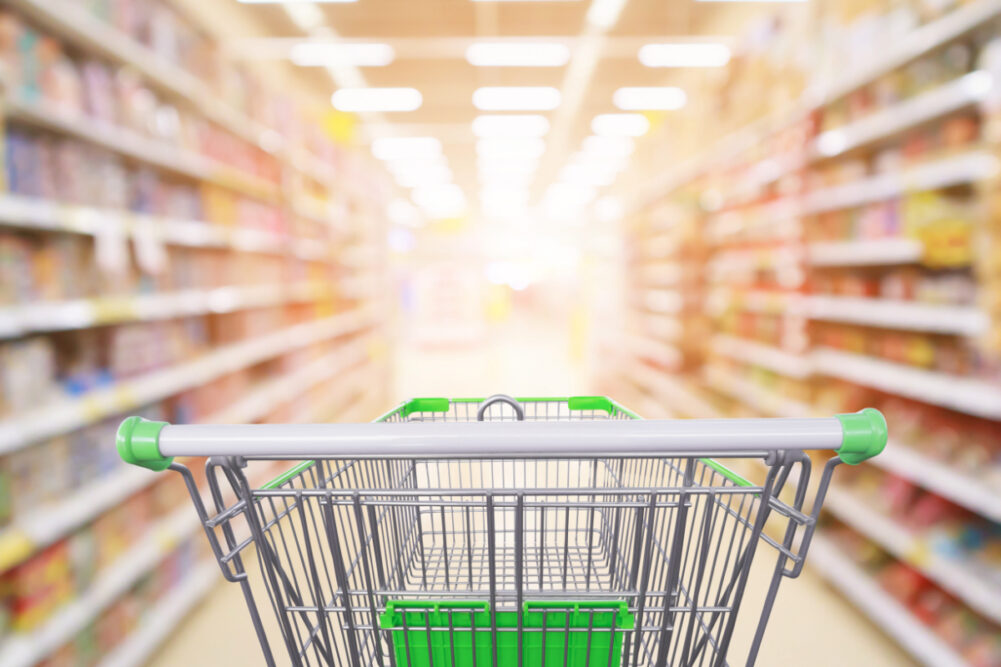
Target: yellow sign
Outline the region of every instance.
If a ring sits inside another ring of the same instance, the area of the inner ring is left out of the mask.
[[[326,133],[337,143],[347,145],[352,144],[356,136],[357,124],[357,117],[353,114],[336,111],[328,111],[323,120],[323,127]]]

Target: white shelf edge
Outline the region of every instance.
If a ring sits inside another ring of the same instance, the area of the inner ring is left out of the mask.
[[[199,525],[196,515],[191,507],[186,505],[153,526],[143,537],[104,570],[85,592],[53,615],[42,625],[32,632],[7,638],[0,652],[0,663],[6,667],[30,667],[64,644],[125,592],[148,571],[168,555],[179,542],[195,532]]]
[[[990,320],[986,313],[973,306],[955,306],[923,303],[903,300],[817,295],[806,296],[807,316],[815,320],[840,322],[911,331],[924,331],[965,336],[978,336],[988,329]]]
[[[63,399],[0,422],[0,454],[15,450],[36,441],[57,435],[104,418],[130,411],[233,371],[311,344],[356,331],[364,327],[369,320],[367,310],[363,308],[315,321],[297,325],[246,341],[228,345],[192,360],[133,379],[116,383],[110,387],[93,390],[78,398]]]
[[[814,84],[793,107],[792,111],[785,111],[761,118],[726,136],[705,151],[683,162],[674,169],[665,172],[633,188],[628,194],[631,204],[626,210],[629,214],[656,204],[667,193],[696,177],[708,167],[760,142],[764,138],[803,119],[812,111],[831,104],[838,99],[882,76],[887,72],[902,66],[928,52],[952,41],[973,30],[1001,14],[1001,0],[977,0],[971,4],[951,11],[943,17],[912,30],[895,41],[891,47],[879,53],[873,53],[866,66],[850,71],[833,82],[825,85]],[[791,159],[791,168],[797,168],[801,163]]]
[[[925,539],[914,535],[891,518],[884,516],[841,488],[832,486],[825,501],[825,508],[851,527],[883,547],[898,559],[917,569],[959,598],[972,608],[996,622],[1001,622],[1001,586],[977,574],[976,569],[959,559],[951,559],[936,555]]]
[[[750,340],[728,335],[715,335],[711,341],[711,349],[716,353],[747,364],[759,366],[785,376],[800,379],[807,378],[813,374],[813,364],[808,354],[802,355],[797,355],[773,346]]]
[[[807,245],[807,263],[814,266],[887,266],[919,263],[924,255],[924,245],[919,241],[914,239],[896,238],[894,239],[880,239],[824,242],[815,242]]]
[[[875,175],[845,184],[818,189],[805,195],[803,203],[803,212],[807,215],[859,206],[889,199],[905,193],[930,190],[975,182],[995,176],[999,169],[999,159],[986,150],[971,150],[966,152],[942,158],[901,170]]]
[[[304,281],[289,286],[275,285],[232,286],[204,289],[195,289],[139,295],[54,301],[44,301],[0,307],[0,338],[19,336],[34,333],[80,329],[137,321],[149,321],[236,311],[306,301],[323,292],[322,283]]]
[[[824,86],[820,94],[813,93],[814,107],[825,106],[881,77],[886,73],[903,66],[926,53],[958,38],[1001,14],[1001,3],[997,0],[981,0],[950,11],[942,17],[910,31],[880,53],[876,51],[865,66],[848,73],[829,85]]]
[[[62,37],[135,69],[157,86],[184,100],[208,118],[239,137],[261,148],[277,140],[284,141],[277,132],[256,122],[237,109],[214,99],[209,93],[209,86],[184,70],[179,66],[164,60],[146,47],[72,3],[49,0],[9,0],[11,4],[41,20]]]
[[[112,225],[124,235],[136,236],[143,226],[150,228],[165,244],[190,247],[227,248],[242,252],[268,254],[284,254],[289,251],[303,260],[316,261],[316,248],[311,246],[304,254],[302,243],[316,244],[325,242],[314,239],[289,239],[282,235],[262,230],[236,228],[205,222],[179,219],[135,213],[130,211],[69,204],[11,194],[0,194],[0,226],[47,231],[63,232],[95,236],[108,231],[108,226]]]
[[[947,644],[916,618],[902,605],[893,598],[844,554],[827,538],[820,534],[814,534],[806,561],[808,565],[842,593],[853,604],[919,662],[927,667],[967,667],[967,663]]]
[[[705,376],[709,385],[756,410],[771,416],[779,417],[800,418],[813,416],[813,410],[808,404],[781,396],[770,391],[732,373],[717,367],[710,366],[705,369]]]
[[[862,355],[821,347],[813,351],[815,366],[818,372],[885,392],[895,394],[969,414],[992,419],[1001,419],[1001,385],[979,380],[932,371]]]
[[[120,471],[74,492],[63,500],[40,508],[0,531],[0,553],[11,554],[6,561],[0,562],[0,573],[23,561],[42,548],[52,543],[158,479],[157,475],[141,468],[126,466]],[[346,370],[350,371],[366,359],[367,340],[363,338],[352,342],[326,357],[311,362],[307,367],[261,384],[237,402],[203,419],[198,423],[247,423],[262,418],[279,402],[291,400],[326,380]]]
[[[864,146],[896,135],[933,120],[967,108],[983,100],[991,88],[990,73],[983,71],[973,71],[928,91],[891,105],[866,117],[820,134],[811,144],[809,151],[810,158],[814,160],[830,159]]]
[[[99,662],[99,667],[141,667],[152,656],[156,649],[168,639],[173,629],[183,621],[187,614],[221,579],[217,563],[210,559],[201,564],[152,608],[145,615],[140,624],[130,635]]]
[[[952,468],[949,464],[929,458],[914,449],[891,438],[883,452],[869,460],[870,464],[877,466],[909,480],[995,522],[1001,523],[1001,490],[996,491],[980,481]]]
[[[720,415],[711,404],[703,398],[697,395],[683,383],[665,373],[660,373],[642,364],[633,364],[630,370],[630,376],[635,383],[643,387],[647,393],[667,403],[667,407],[660,406],[662,410],[671,413],[680,413],[699,418],[715,418]]]
[[[4,101],[7,118],[62,133],[144,163],[198,180],[210,181],[224,188],[237,190],[246,196],[266,200],[277,200],[280,192],[279,185],[193,152],[179,148],[165,141],[145,136],[130,129],[109,124],[101,120],[42,106],[11,97]]]

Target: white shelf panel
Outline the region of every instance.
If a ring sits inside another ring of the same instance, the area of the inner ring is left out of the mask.
[[[270,201],[276,200],[279,195],[279,188],[276,184],[194,153],[180,149],[166,142],[146,137],[127,128],[111,125],[101,120],[70,113],[9,97],[5,102],[7,118],[61,133],[101,147],[137,161],[176,173],[196,180],[209,181],[252,197]]]
[[[671,375],[638,363],[630,365],[629,378],[644,389],[658,407],[659,411],[672,414],[681,414],[696,418],[714,418],[720,416],[712,405],[682,381]],[[647,410],[647,414],[658,415]]]
[[[219,413],[206,419],[205,423],[236,424],[253,422],[272,411],[276,406],[291,400],[324,382],[340,376],[369,358],[367,339],[360,339],[346,345],[335,352],[310,362],[308,366],[268,382]]]
[[[989,382],[922,369],[871,357],[828,348],[819,348],[813,352],[815,366],[818,372],[893,394],[899,395],[977,416],[993,419],[1001,419],[1001,386]]]
[[[927,667],[967,667],[967,663],[947,644],[933,633],[931,629],[916,618],[901,604],[880,587],[877,582],[854,563],[823,535],[815,534],[806,561],[808,565],[825,578],[850,601],[919,662]]]
[[[235,286],[204,290],[196,289],[146,295],[29,303],[21,305],[0,307],[0,338],[24,335],[31,333],[79,329],[133,321],[150,321],[274,306],[310,300],[330,291],[322,283],[304,282],[286,287],[282,285]]]
[[[903,444],[896,442],[891,438],[883,452],[879,455],[869,460],[870,463],[907,479],[970,510],[994,521],[1001,522],[1001,489],[995,490],[983,482],[951,467],[946,463],[937,461]]]
[[[23,517],[18,517],[14,523],[0,531],[0,574],[22,561],[38,550],[56,541],[111,507],[155,481],[156,474],[147,470],[130,466],[72,493],[64,499],[50,505],[43,506]]]
[[[726,335],[717,335],[712,339],[711,346],[713,351],[719,354],[744,363],[759,366],[785,376],[802,379],[811,376],[813,371],[812,361],[808,355],[797,355],[772,346],[754,341]]]
[[[40,508],[0,531],[0,573],[21,562],[37,551],[63,537],[158,479],[156,473],[128,465],[112,475],[74,492],[63,500]],[[340,376],[368,359],[368,339],[359,339],[322,358],[313,361],[306,367],[261,384],[235,403],[204,419],[202,423],[250,423],[265,417],[277,405],[292,400],[319,384]]]
[[[144,229],[150,229],[166,244],[192,247],[227,248],[243,252],[270,254],[287,254],[291,245],[292,254],[306,260],[315,260],[317,256],[317,244],[324,244],[320,241],[304,239],[289,241],[285,236],[261,230],[233,228],[204,222],[157,217],[125,211],[67,204],[0,193],[0,225],[21,228],[91,235],[114,232],[135,237]]]
[[[769,416],[799,418],[813,416],[813,411],[810,405],[776,394],[741,376],[722,368],[710,366],[705,369],[705,378],[709,385],[760,412]]]
[[[84,628],[152,568],[162,561],[177,545],[196,530],[199,525],[194,509],[186,505],[154,526],[147,534],[104,570],[86,591],[60,610],[35,631],[25,634],[13,635],[6,639],[0,651],[0,663],[6,667],[30,667],[61,646]]]
[[[117,29],[96,17],[84,6],[73,0],[8,0],[8,4],[26,13],[60,36],[83,48],[135,69],[160,89],[186,101],[207,117],[234,134],[265,150],[274,151],[284,143],[280,135],[247,117],[243,113],[219,100],[207,85],[180,67],[170,63]]]
[[[872,509],[864,502],[843,489],[832,487],[825,501],[825,508],[841,520],[884,548],[898,559],[909,564],[967,603],[970,607],[996,622],[1001,622],[1001,578],[991,579],[985,567],[958,559],[942,557],[934,552],[933,547],[923,538],[913,534],[896,521]]]
[[[810,96],[814,106],[826,105],[894,70],[922,56],[932,50],[949,43],[989,21],[1001,14],[1001,3],[997,0],[979,0],[950,11],[942,17],[913,30],[891,44],[873,50],[871,59],[867,59],[866,65],[846,73],[833,82],[825,86],[814,86]]]
[[[992,89],[991,74],[984,71],[974,71],[924,93],[890,106],[852,123],[823,133],[814,140],[809,151],[812,159],[830,158],[880,140],[891,137],[930,121],[967,108],[983,100]]]
[[[635,355],[645,358],[667,367],[674,367],[680,364],[683,359],[681,352],[675,346],[653,338],[641,335],[629,335],[623,339],[625,347]]]
[[[105,388],[93,390],[78,398],[63,399],[0,422],[0,454],[15,450],[35,441],[62,434],[85,425],[144,406],[190,388],[198,386],[225,374],[308,345],[358,330],[371,320],[367,310],[360,309],[321,320],[298,325],[251,340],[225,346],[194,360]]]
[[[100,667],[142,667],[153,655],[157,648],[167,640],[173,630],[205,595],[222,579],[216,561],[210,560],[200,565],[151,609],[131,635],[98,663]]]
[[[999,163],[995,156],[985,151],[976,150],[932,161],[918,166],[868,177],[857,181],[814,191],[804,196],[804,214],[811,214],[860,206],[889,199],[908,192],[915,192],[973,183],[992,177],[998,173]]]
[[[887,266],[919,263],[924,255],[924,246],[919,240],[898,238],[896,239],[881,239],[835,242],[817,242],[807,245],[807,263],[816,266]]]
[[[977,336],[988,330],[990,320],[986,313],[972,306],[952,306],[901,300],[814,295],[806,298],[807,312],[811,319],[864,325],[883,328],[951,334],[966,336]]]

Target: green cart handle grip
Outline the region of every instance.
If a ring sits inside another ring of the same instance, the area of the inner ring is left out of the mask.
[[[125,462],[159,472],[167,469],[173,461],[173,457],[166,457],[161,454],[159,448],[159,437],[162,430],[169,423],[158,421],[150,421],[136,415],[125,419],[118,428],[116,439],[116,444],[119,455]]]
[[[837,452],[842,461],[851,465],[857,465],[881,453],[887,444],[888,438],[887,422],[881,412],[873,408],[865,408],[859,412],[837,415],[837,419],[841,422],[843,435],[841,445]]]

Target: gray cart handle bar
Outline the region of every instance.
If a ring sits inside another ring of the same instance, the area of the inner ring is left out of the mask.
[[[887,425],[881,412],[868,407],[860,412],[826,418],[582,421],[554,422],[442,422],[327,424],[175,425],[129,416],[118,429],[117,446],[123,461],[154,470],[165,470],[176,456],[232,456],[274,459],[351,458],[535,458],[581,456],[623,457],[652,455],[734,457],[764,456],[776,450],[835,450],[844,462],[855,465],[881,452],[887,441]]]

